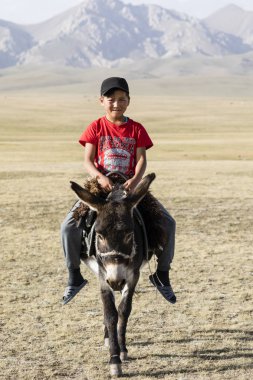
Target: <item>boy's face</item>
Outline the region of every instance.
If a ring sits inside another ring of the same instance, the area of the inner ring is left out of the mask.
[[[117,89],[109,96],[101,96],[100,99],[101,104],[104,108],[106,113],[106,117],[112,122],[117,121],[122,121],[124,113],[129,105],[130,99],[126,92],[123,91],[119,89],[118,91]]]

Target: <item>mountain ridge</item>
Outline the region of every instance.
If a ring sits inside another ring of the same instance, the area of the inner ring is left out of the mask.
[[[18,65],[41,64],[51,64],[84,68],[96,66],[101,67],[112,67],[136,62],[145,59],[166,59],[172,57],[187,57],[194,56],[213,57],[226,55],[247,53],[253,49],[241,36],[228,33],[208,25],[208,19],[204,22],[188,15],[156,5],[140,5],[126,4],[119,0],[84,0],[82,3],[42,23],[29,25],[20,25],[0,20],[0,68]]]
[[[218,10],[214,13],[208,17],[204,19],[204,23],[209,27],[226,33],[234,35],[242,39],[243,43],[250,45],[253,49],[253,11],[246,11],[240,7],[234,4],[231,4]]]

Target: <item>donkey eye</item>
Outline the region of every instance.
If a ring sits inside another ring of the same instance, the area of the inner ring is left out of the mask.
[[[97,234],[98,239],[100,240],[104,240],[104,238],[102,234]]]
[[[130,240],[133,238],[133,232],[129,232],[131,233],[127,233],[125,236],[125,240],[129,241]]]

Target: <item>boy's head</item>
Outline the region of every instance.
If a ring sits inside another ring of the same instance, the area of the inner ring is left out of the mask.
[[[105,111],[107,119],[113,122],[123,122],[125,119],[124,114],[130,102],[129,89],[127,82],[124,78],[116,77],[111,77],[106,79],[102,82],[101,89],[101,94],[100,101]]]
[[[107,97],[112,95],[115,90],[120,90],[124,91],[127,95],[129,98],[129,87],[127,82],[124,78],[116,77],[111,77],[104,80],[101,85],[101,96],[105,96]]]

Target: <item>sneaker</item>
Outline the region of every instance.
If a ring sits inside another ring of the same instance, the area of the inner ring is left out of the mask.
[[[171,285],[169,281],[168,282],[166,285],[163,284],[158,277],[156,273],[153,273],[155,274],[149,276],[149,279],[150,281],[156,288],[167,301],[173,304],[177,303],[176,302],[176,297],[173,290]]]
[[[78,286],[68,286],[65,288],[65,292],[64,292],[62,304],[64,305],[71,301],[79,292],[88,282],[87,280],[84,280],[82,284]]]

